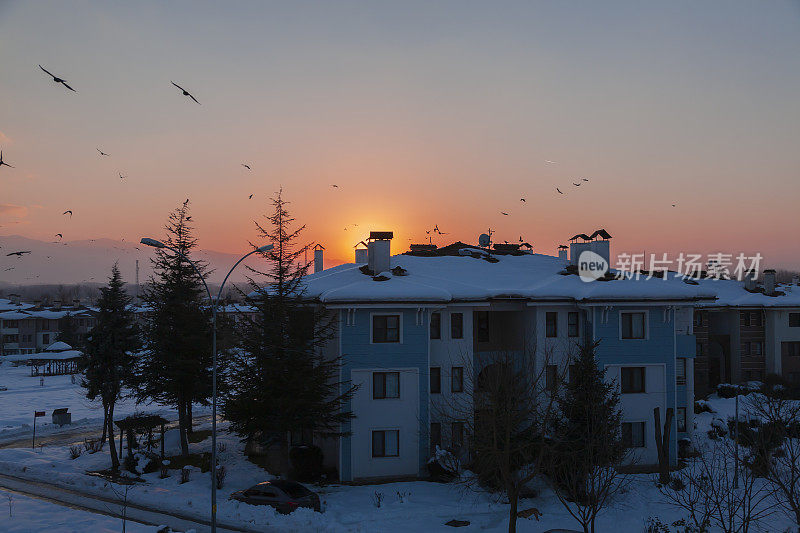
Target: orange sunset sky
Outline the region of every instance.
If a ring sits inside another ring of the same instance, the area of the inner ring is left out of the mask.
[[[474,241],[491,227],[498,241],[530,241],[537,252],[552,253],[573,234],[604,227],[614,235],[613,252],[761,252],[767,266],[800,268],[800,3],[791,1],[619,2],[30,2],[0,0],[0,143],[7,166],[0,167],[0,233],[49,240],[61,232],[66,240],[158,236],[169,212],[189,197],[201,249],[243,253],[254,236],[253,222],[269,208],[268,197],[281,186],[297,220],[307,225],[306,238],[326,245],[328,264],[352,260],[352,247],[372,229],[394,230],[393,252],[405,251],[409,242],[427,242],[426,231],[437,225],[445,233],[432,242]],[[75,94],[47,78],[38,63],[69,82]],[[183,97],[170,81],[187,88],[202,105]]]

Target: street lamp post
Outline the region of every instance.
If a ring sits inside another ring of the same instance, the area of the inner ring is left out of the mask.
[[[217,359],[216,336],[216,323],[217,309],[223,289],[230,275],[243,260],[255,253],[270,251],[273,247],[272,243],[255,249],[240,258],[231,268],[223,280],[218,292],[216,300],[213,299],[211,292],[202,274],[197,267],[191,260],[178,250],[165,244],[158,240],[150,238],[141,238],[140,243],[155,248],[168,249],[180,256],[190,264],[202,282],[208,295],[212,312],[212,356],[213,360],[212,369],[212,448],[211,471],[211,532],[216,533],[216,462],[217,447],[216,443],[217,399]]]

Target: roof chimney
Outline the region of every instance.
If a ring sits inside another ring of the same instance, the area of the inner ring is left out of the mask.
[[[364,241],[360,241],[355,247],[355,264],[368,264],[368,246]]]
[[[764,293],[769,295],[774,293],[776,288],[776,271],[773,269],[765,269],[763,275],[764,273]]]
[[[60,310],[62,306],[62,301],[60,300],[54,300],[52,306],[54,310]]]
[[[12,304],[15,305],[20,305],[21,298],[20,295],[16,294],[9,294],[9,298]]]
[[[568,259],[568,247],[565,245],[559,245],[558,250],[558,258],[562,260],[567,261]]]
[[[598,229],[590,235],[582,234],[578,234],[570,238],[570,247],[569,262],[577,267],[581,252],[590,251],[602,257],[608,266],[610,266],[610,243],[611,235],[604,229]]]
[[[756,288],[756,284],[757,272],[753,270],[749,270],[744,273],[744,289],[753,292]]]
[[[320,244],[316,244],[314,248],[314,273],[321,272],[324,268],[323,255],[324,251],[324,247]]]
[[[73,299],[73,306],[74,308],[78,308],[81,306],[80,301],[79,299]]]
[[[371,231],[368,241],[368,266],[373,275],[377,275],[390,269],[390,259],[391,255],[390,244],[393,237],[393,232],[377,231]]]

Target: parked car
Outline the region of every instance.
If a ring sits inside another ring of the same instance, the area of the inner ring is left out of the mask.
[[[322,510],[319,496],[302,485],[296,482],[287,480],[273,480],[257,484],[245,490],[234,492],[229,498],[253,505],[268,505],[285,514],[291,513],[299,507],[309,508],[318,512]]]

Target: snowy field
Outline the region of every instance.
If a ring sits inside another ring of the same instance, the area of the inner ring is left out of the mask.
[[[453,519],[470,521],[465,531],[507,531],[508,505],[495,495],[459,483],[447,484],[419,481],[353,486],[343,485],[311,486],[326,504],[324,514],[301,509],[287,516],[277,514],[270,507],[257,507],[227,499],[231,493],[272,477],[244,457],[242,445],[235,436],[226,433],[223,422],[219,441],[224,449],[218,456],[227,473],[224,488],[218,493],[219,521],[255,530],[357,532],[454,531],[444,524]],[[69,376],[45,378],[45,387],[40,387],[38,378],[29,377],[26,368],[11,368],[4,364],[0,369],[0,384],[10,389],[0,393],[0,438],[26,431],[33,409],[48,411],[47,423],[52,408],[69,407],[74,420],[87,427],[99,427],[103,412],[83,398],[80,386],[70,382]],[[110,464],[107,448],[96,454],[84,453],[73,461],[66,446],[45,446],[34,450],[23,448],[0,449],[0,473],[53,483],[65,488],[111,498],[120,491],[105,480],[85,473],[107,468]],[[127,495],[131,501],[153,509],[207,519],[209,515],[210,474],[191,467],[190,480],[182,485],[178,470],[170,470],[167,478],[161,480],[158,473],[143,474],[144,483],[136,483]],[[626,493],[598,518],[598,531],[645,531],[645,520],[655,516],[667,525],[685,516],[683,511],[670,507],[655,487],[652,475],[636,475]],[[519,511],[534,507],[541,512],[541,519],[519,519],[518,531],[541,532],[553,528],[577,529],[577,525],[546,486],[535,486],[539,493],[536,498],[519,502]],[[62,529],[49,529],[41,520],[49,503],[19,498],[14,522],[8,527],[0,521],[0,531],[71,531]],[[712,397],[708,404],[715,412],[696,415],[696,435],[702,441],[715,420],[725,421],[733,414],[734,400]],[[65,509],[76,514],[75,521],[96,520],[87,531],[119,530],[117,520]],[[785,532],[792,529],[792,522],[781,514],[776,514],[763,523],[765,531]],[[177,430],[169,430],[166,441],[167,455],[178,455]],[[210,438],[190,445],[191,453],[211,451]],[[137,409],[176,417],[169,409],[157,406],[145,406]],[[138,408],[129,400],[117,409],[121,417]],[[0,500],[0,516],[8,515]],[[43,425],[43,432],[54,431],[53,427]],[[195,429],[208,429],[207,423]],[[375,505],[380,496],[381,506]]]
[[[120,519],[69,508],[0,489],[0,531],[7,533],[75,532],[118,533],[121,529],[121,523]],[[128,521],[125,530],[129,533],[154,533],[156,528]]]
[[[91,402],[85,397],[85,390],[80,385],[80,375],[75,375],[75,384],[71,380],[71,376],[46,376],[42,385],[39,377],[31,377],[29,367],[23,366],[15,367],[0,358],[0,388],[7,387],[5,391],[0,390],[0,442],[31,435],[34,411],[46,411],[46,416],[38,418],[36,422],[37,435],[45,435],[63,431],[72,431],[83,428],[102,427],[103,415],[102,407],[99,401]],[[141,404],[137,406],[132,399],[124,399],[115,406],[115,419],[123,418],[137,411],[160,414],[170,420],[177,419],[177,414],[169,408],[156,404]],[[51,416],[53,409],[67,407],[72,415],[72,425],[61,428],[52,425]],[[197,406],[194,411],[194,416],[206,414],[211,410]]]

